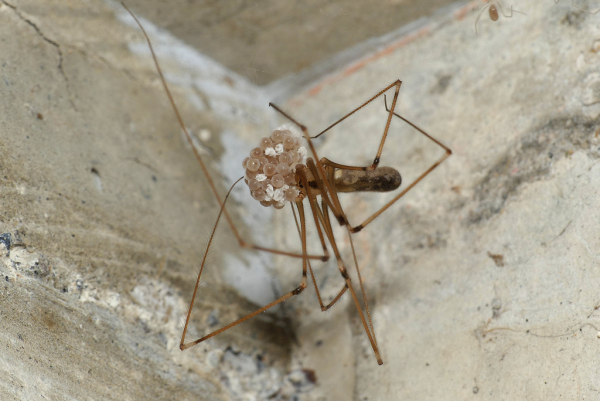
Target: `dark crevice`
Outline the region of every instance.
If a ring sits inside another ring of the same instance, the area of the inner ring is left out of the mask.
[[[597,147],[600,124],[600,118],[590,119],[583,116],[567,116],[555,118],[547,121],[517,140],[495,163],[488,171],[486,175],[475,187],[475,200],[478,204],[470,214],[466,224],[477,224],[485,221],[502,210],[509,197],[517,192],[522,184],[538,181],[551,174],[553,164],[565,157],[569,157],[577,150],[587,150],[589,157],[600,158],[600,148]]]

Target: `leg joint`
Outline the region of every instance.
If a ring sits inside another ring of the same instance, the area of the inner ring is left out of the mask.
[[[344,266],[340,266],[339,270],[343,278],[347,280],[351,278],[350,277],[348,273],[347,274],[347,270]]]
[[[292,293],[293,295],[297,295],[299,294],[306,288],[307,284],[303,282],[300,286],[293,290]]]
[[[361,224],[355,227],[350,230],[352,233],[356,233],[362,230],[363,229],[363,225]]]

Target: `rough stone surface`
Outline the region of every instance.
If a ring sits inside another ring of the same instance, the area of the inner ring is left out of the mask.
[[[353,237],[384,365],[378,366],[349,295],[325,314],[320,311],[312,286],[270,314],[264,314],[183,353],[179,349],[180,335],[199,264],[219,208],[170,109],[141,35],[119,7],[99,1],[6,1],[0,1],[0,106],[0,373],[0,399],[97,399],[316,400],[597,399],[600,314],[597,287],[600,168],[599,15],[589,15],[565,2],[516,3],[513,7],[528,14],[490,21],[484,14],[475,33],[476,4],[430,22],[401,40],[317,82],[281,105],[315,134],[398,78],[403,81],[396,110],[453,149],[453,155],[382,216]],[[242,173],[241,158],[280,121],[266,107],[265,94],[241,77],[201,57],[147,25],[186,124],[193,133],[222,195]],[[296,287],[302,278],[300,261],[240,250],[229,228],[222,224],[209,256],[188,339],[217,328]],[[379,99],[317,142],[319,155],[348,164],[368,165],[373,159],[385,121],[383,99]],[[238,190],[227,204],[244,238],[268,246],[297,251],[299,244],[289,207],[272,216]],[[436,145],[394,120],[380,164],[399,168],[405,186],[444,153]],[[344,194],[342,200],[352,224],[390,200],[389,194]],[[313,264],[324,298],[329,301],[343,285],[335,264]],[[354,279],[358,283],[344,231],[336,230],[337,241]],[[310,249],[320,246],[311,231]]]
[[[266,0],[256,3],[240,0],[202,2],[183,0],[165,2],[160,0],[130,0],[126,2],[137,13],[170,32],[187,43],[258,85],[265,85],[301,71],[320,61],[325,61],[337,53],[375,36],[381,36],[419,18],[429,15],[442,6],[450,4],[455,0],[381,0],[375,5],[369,0],[340,0],[323,2],[319,0]]]

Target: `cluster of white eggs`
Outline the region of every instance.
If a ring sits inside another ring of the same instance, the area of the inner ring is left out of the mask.
[[[245,158],[242,164],[245,170],[245,181],[249,187],[253,198],[259,201],[265,207],[272,206],[278,209],[283,208],[286,201],[294,201],[299,194],[295,174],[295,168],[297,164],[305,164],[307,152],[306,148],[301,145],[301,135],[293,126],[284,125],[274,130],[270,136],[261,139],[258,147],[251,150],[250,157]]]

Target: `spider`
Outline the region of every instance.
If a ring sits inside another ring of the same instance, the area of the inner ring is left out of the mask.
[[[384,212],[452,154],[450,149],[395,111],[402,81],[397,80],[318,134],[312,137],[308,134],[308,129],[275,104],[268,104],[292,124],[281,125],[267,137],[262,138],[258,145],[242,163],[246,173],[232,185],[225,197],[221,197],[207,168],[183,122],[163,75],[150,41],[142,25],[126,6],[122,3],[136,21],[148,43],[158,74],[178,120],[219,205],[220,209],[203,257],[187,315],[179,349],[185,350],[219,334],[259,314],[304,291],[307,287],[309,273],[316,291],[321,310],[325,311],[332,307],[349,290],[379,366],[383,364],[376,337],[351,234],[359,232]],[[198,339],[186,343],[185,338],[207,255],[220,220],[223,215],[241,247],[287,256],[302,260],[302,278],[298,286],[272,302]],[[393,191],[401,185],[402,179],[399,172],[389,167],[378,167],[392,118],[397,118],[403,121],[445,150],[444,154],[424,172],[386,204],[358,225],[351,225],[338,197],[338,193],[367,191],[382,192]],[[245,241],[241,236],[226,208],[226,203],[234,187],[243,179],[248,186],[252,197],[266,207],[283,208],[287,202],[291,203],[297,229],[301,241],[302,253],[295,253],[256,245]],[[387,117],[386,124],[379,146],[372,164],[368,166],[343,165],[318,156],[313,140],[383,95]],[[327,244],[331,249],[344,284],[337,294],[328,304],[323,303],[310,261],[327,261],[332,257]],[[334,221],[346,231],[358,277],[359,297],[335,239],[332,228]],[[322,250],[322,254],[309,254],[307,250],[307,220],[304,203],[305,199],[309,205]],[[386,91],[394,91],[393,100],[388,109]],[[360,300],[364,303],[364,312]],[[307,157],[309,150],[312,157]],[[305,140],[308,150],[303,144]]]
[[[483,5],[481,11],[478,15],[475,22],[475,27],[476,33],[478,35],[477,24],[481,16],[487,7],[489,16],[492,21],[497,21],[499,17],[498,8],[502,15],[507,18],[512,18],[513,12],[525,15],[527,14],[513,9],[511,4],[510,10],[510,14],[506,14],[500,0],[490,0]]]

